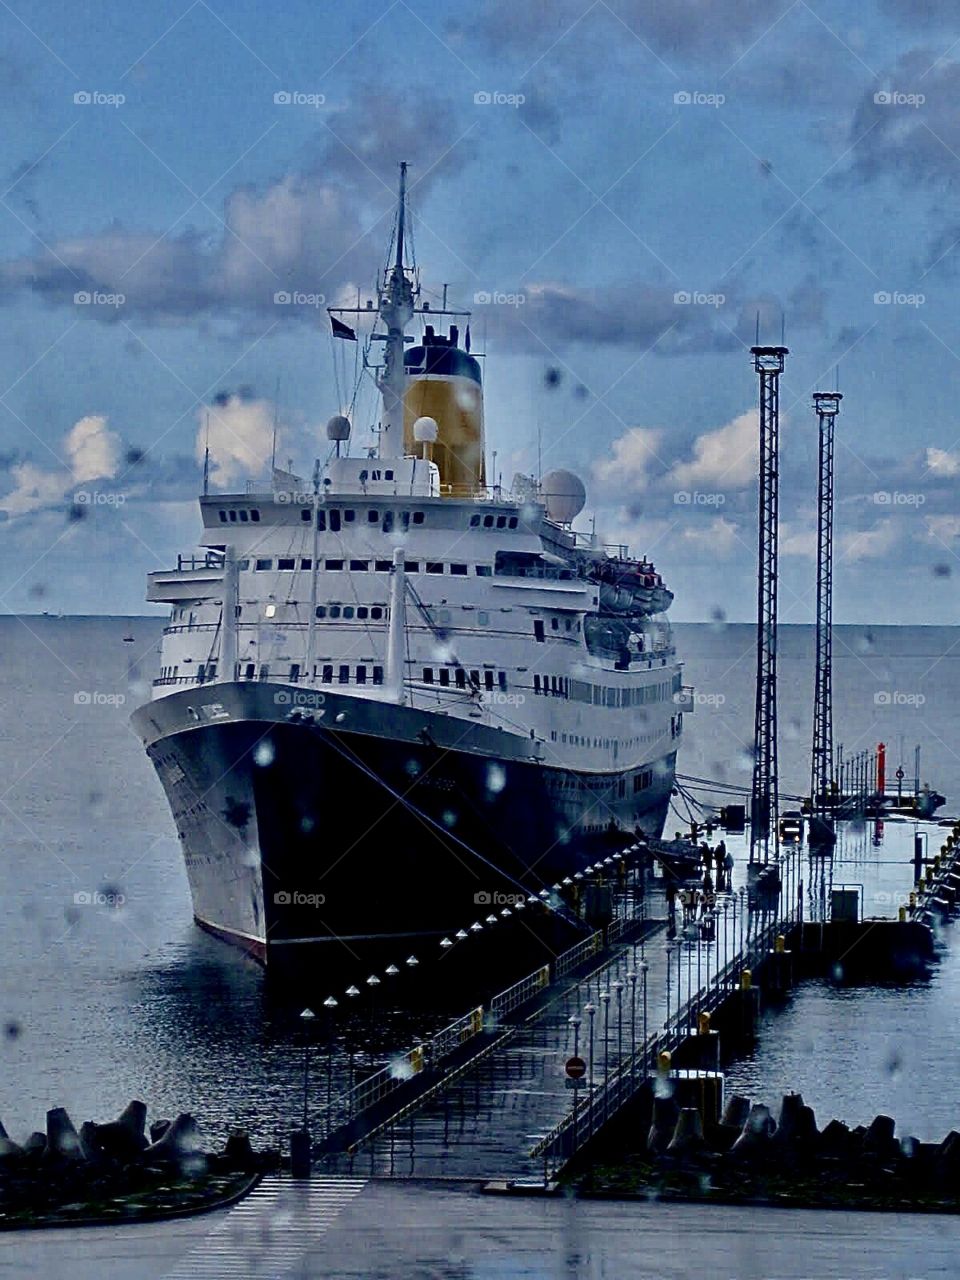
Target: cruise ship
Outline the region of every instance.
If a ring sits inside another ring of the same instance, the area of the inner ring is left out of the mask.
[[[332,973],[422,954],[458,929],[545,892],[641,832],[661,835],[673,786],[686,694],[666,612],[673,597],[652,563],[573,527],[585,506],[584,486],[570,471],[515,479],[509,491],[487,479],[480,359],[470,353],[469,316],[422,298],[417,268],[410,260],[405,166],[401,166],[400,194],[387,265],[367,305],[329,309],[333,335],[363,351],[362,376],[376,380],[379,412],[373,447],[352,447],[353,424],[342,412],[329,420],[327,455],[306,480],[274,466],[269,483],[200,497],[201,550],[148,578],[148,601],[171,605],[151,697],[132,717],[165,791],[183,850],[196,924],[268,963],[283,957]]]

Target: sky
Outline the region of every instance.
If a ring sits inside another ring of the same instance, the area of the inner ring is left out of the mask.
[[[327,450],[323,424],[349,405],[354,350],[330,340],[324,305],[368,295],[388,249],[399,160],[409,161],[415,249],[424,298],[469,307],[474,350],[484,353],[487,437],[502,481],[563,466],[582,476],[602,538],[651,556],[675,593],[674,618],[749,620],[755,611],[757,386],[749,349],[756,338],[790,347],[781,387],[781,620],[813,620],[817,430],[811,393],[839,385],[844,397],[837,428],[835,621],[865,623],[955,623],[960,555],[957,268],[960,263],[960,30],[946,0],[676,0],[668,6],[633,0],[482,0],[468,6],[393,0],[275,5],[178,0],[150,5],[13,2],[0,7],[0,91],[6,122],[0,150],[0,611],[142,612],[145,573],[168,566],[199,537],[200,463],[208,420],[214,490],[266,478],[275,422],[279,461],[306,475]],[[354,449],[369,444],[376,406],[368,395],[353,406]]]

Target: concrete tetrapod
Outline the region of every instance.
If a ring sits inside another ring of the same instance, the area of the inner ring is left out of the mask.
[[[680,1110],[672,1138],[667,1147],[667,1154],[675,1157],[686,1158],[699,1154],[706,1148],[700,1113],[696,1107],[686,1107]]]
[[[672,1096],[654,1097],[652,1119],[647,1138],[647,1146],[652,1152],[661,1153],[666,1150],[674,1135],[680,1112],[678,1105]]]
[[[193,1116],[188,1113],[182,1113],[173,1121],[159,1140],[148,1147],[142,1157],[144,1164],[155,1164],[170,1163],[191,1165],[202,1163],[205,1159],[200,1147],[199,1128]]]
[[[85,1159],[79,1136],[65,1108],[53,1108],[46,1113],[46,1142],[43,1154],[44,1161],[50,1163],[76,1163]]]
[[[754,1104],[751,1109],[740,1135],[735,1142],[731,1150],[735,1157],[747,1159],[762,1158],[769,1153],[771,1140],[776,1130],[776,1124],[768,1108],[762,1104]]]

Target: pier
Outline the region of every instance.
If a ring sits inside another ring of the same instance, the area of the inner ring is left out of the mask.
[[[878,820],[863,824],[838,823],[836,847],[828,858],[799,839],[782,845],[778,862],[761,867],[748,861],[748,836],[724,835],[735,862],[728,884],[684,923],[670,881],[671,857],[629,849],[604,872],[618,889],[616,916],[570,949],[414,1047],[311,1114],[314,1165],[322,1172],[353,1176],[471,1178],[501,1190],[552,1186],[571,1159],[623,1113],[649,1080],[660,1077],[692,1104],[718,1113],[723,1105],[722,1060],[755,1038],[761,1011],[785,999],[792,985],[808,975],[855,981],[911,977],[923,971],[933,956],[936,929],[960,899],[960,825]],[[694,887],[701,868],[682,882]]]

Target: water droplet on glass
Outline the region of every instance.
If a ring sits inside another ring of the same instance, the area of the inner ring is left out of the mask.
[[[276,753],[274,745],[268,738],[258,743],[254,751],[254,762],[260,767],[265,768],[270,766],[274,761]]]

